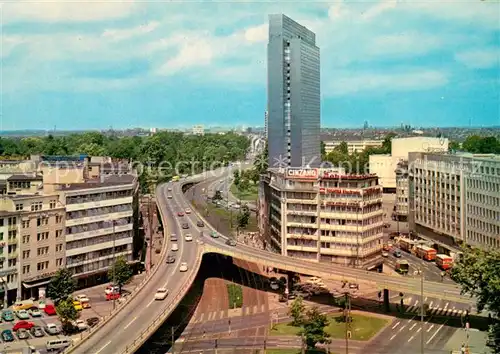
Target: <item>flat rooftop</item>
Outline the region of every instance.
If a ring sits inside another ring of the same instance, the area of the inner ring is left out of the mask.
[[[112,175],[97,179],[93,180],[89,180],[83,183],[77,183],[62,185],[60,186],[59,190],[64,191],[73,191],[87,189],[107,187],[116,186],[128,185],[133,184],[136,179],[135,175]]]

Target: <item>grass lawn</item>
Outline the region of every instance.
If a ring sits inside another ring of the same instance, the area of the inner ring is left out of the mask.
[[[381,318],[355,314],[352,315],[351,332],[351,339],[354,340],[365,341],[370,339],[375,335],[389,323],[389,320]],[[337,314],[328,316],[329,324],[326,328],[326,332],[329,333],[332,339],[341,339],[345,338],[345,323],[341,321],[341,315]],[[288,323],[277,324],[270,332],[271,335],[296,335],[300,332],[300,327],[295,327]]]
[[[229,301],[230,308],[241,308],[243,303],[243,295],[242,288],[239,284],[227,284],[227,288]]]
[[[250,201],[255,202],[258,198],[258,184],[254,184],[250,181],[250,186],[248,190],[242,191],[240,192],[238,188],[237,188],[235,184],[231,184],[231,185],[230,189],[232,194],[237,198],[241,199],[243,201]]]
[[[232,228],[233,232],[236,231],[238,210],[232,210],[232,213],[224,207],[218,207],[211,203],[207,203],[205,207],[196,205],[196,208],[201,211],[208,210],[209,214],[216,216],[218,221],[222,223],[227,224],[223,229],[223,230],[227,229],[228,231],[231,227],[231,215],[232,217]],[[250,232],[254,232],[258,231],[257,219],[255,213],[252,212],[249,221],[248,225],[242,230]],[[217,224],[212,225],[218,229]],[[211,221],[212,217],[208,219]],[[205,212],[203,215],[206,216]]]

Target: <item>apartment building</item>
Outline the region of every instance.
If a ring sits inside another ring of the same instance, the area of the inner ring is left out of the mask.
[[[266,248],[288,256],[321,262],[326,262],[369,269],[381,266],[383,262],[381,258],[383,231],[382,189],[378,184],[377,176],[371,175],[347,175],[328,169],[307,169],[289,168],[285,170],[270,170],[261,178],[261,191],[262,201],[259,208],[259,217],[261,233],[264,237]]]
[[[18,255],[17,251],[18,245],[17,243],[18,239],[20,213],[15,211],[11,212],[1,210],[0,215],[0,291],[2,302],[13,301],[16,299],[20,279],[18,271]]]
[[[422,236],[435,242],[437,247],[446,251],[458,252],[458,246],[463,243],[478,247],[489,248],[500,248],[500,155],[460,154],[420,153],[411,153],[409,161],[409,180],[410,228]]]
[[[138,187],[135,176],[130,175],[116,175],[94,181],[61,186],[59,190],[62,194],[66,209],[66,227],[65,231],[66,251],[66,265],[73,273],[78,280],[80,286],[89,286],[106,280],[107,271],[117,257],[124,256],[129,262],[133,262],[133,246],[134,224]]]
[[[393,215],[393,217],[398,219],[400,221],[407,221],[409,209],[409,205],[408,201],[409,195],[409,186],[408,163],[406,160],[403,160],[398,163],[396,171],[396,197]]]
[[[368,148],[374,148],[381,147],[383,143],[383,140],[357,140],[353,141],[345,141],[347,145],[349,154],[353,154],[355,152],[361,152]],[[325,147],[325,151],[327,154],[331,152],[344,141],[338,140],[336,141],[323,141]]]

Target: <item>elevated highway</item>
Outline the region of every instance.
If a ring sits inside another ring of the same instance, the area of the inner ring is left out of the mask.
[[[135,353],[169,316],[177,306],[189,289],[198,271],[203,254],[217,253],[299,274],[319,276],[326,279],[341,280],[360,283],[368,283],[378,288],[410,294],[421,294],[422,284],[420,279],[388,275],[335,265],[314,262],[288,257],[240,244],[235,247],[224,244],[227,237],[213,238],[208,234],[215,229],[194,209],[192,214],[188,214],[181,218],[176,216],[177,211],[182,211],[191,206],[182,191],[182,187],[187,184],[200,182],[209,179],[224,179],[231,172],[228,168],[221,170],[191,177],[178,183],[164,184],[158,187],[156,193],[157,203],[165,228],[165,245],[170,249],[168,242],[171,232],[178,235],[179,251],[177,252],[175,264],[166,265],[163,258],[156,273],[123,309],[85,340],[71,347],[69,352],[91,354]],[[441,298],[453,302],[471,304],[472,298],[460,295],[460,288],[456,285],[423,281],[423,296]],[[158,287],[167,287],[171,292],[165,301],[154,301],[153,296]],[[195,240],[191,242],[184,242],[180,222],[187,222],[191,228],[185,232],[191,233]],[[180,273],[179,268],[180,262],[187,262],[189,266],[188,272]],[[204,221],[206,227],[200,228],[196,224],[200,219]],[[167,198],[168,193],[172,195],[172,199]],[[202,229],[204,236],[199,236]],[[168,191],[169,186],[173,191]]]

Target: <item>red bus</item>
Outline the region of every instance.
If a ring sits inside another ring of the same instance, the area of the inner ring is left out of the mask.
[[[416,250],[417,255],[418,257],[428,261],[432,261],[436,259],[436,257],[437,251],[434,249],[430,247],[426,246],[418,246]]]
[[[443,270],[445,270],[445,271],[452,268],[453,262],[453,258],[450,256],[443,254],[437,254],[436,257],[435,262],[436,260],[436,265]]]

